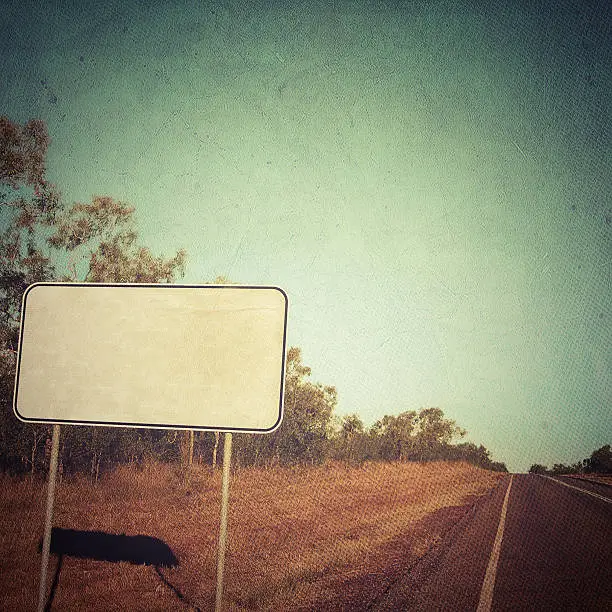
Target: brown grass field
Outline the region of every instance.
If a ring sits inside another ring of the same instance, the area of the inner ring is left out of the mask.
[[[580,474],[567,475],[578,480],[584,480],[598,483],[603,484],[612,485],[612,474],[588,474],[584,475]]]
[[[466,513],[477,498],[488,493],[503,476],[461,463],[375,463],[355,468],[336,463],[320,467],[240,469],[233,472],[230,487],[229,540],[226,562],[224,610],[362,609],[386,588],[396,574],[431,548],[458,519]],[[211,610],[214,606],[221,477],[203,466],[192,469],[188,481],[175,467],[153,463],[142,470],[123,466],[95,483],[83,478],[65,479],[57,488],[54,526],[69,529],[155,537],[164,541],[178,558],[179,566],[157,570],[154,566],[63,556],[58,573],[58,557],[51,555],[48,589],[56,577],[52,610]],[[32,610],[36,609],[41,557],[38,547],[42,537],[46,485],[41,481],[18,480],[0,475],[0,610]]]

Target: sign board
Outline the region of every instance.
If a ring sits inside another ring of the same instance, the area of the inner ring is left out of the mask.
[[[115,284],[38,283],[30,286],[24,294],[14,401],[14,414],[23,421],[32,422],[212,430],[264,433],[274,430],[281,422],[282,412],[287,309],[287,295],[277,287]]]

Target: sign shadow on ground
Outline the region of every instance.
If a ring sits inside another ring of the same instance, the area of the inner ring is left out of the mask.
[[[87,531],[53,527],[51,537],[51,548],[50,552],[58,557],[58,562],[45,610],[50,610],[58,585],[64,556],[114,563],[125,562],[137,565],[154,566],[157,574],[167,587],[171,589],[180,600],[188,603],[184,595],[173,585],[169,582],[162,572],[162,568],[176,568],[179,564],[178,559],[170,547],[162,540],[155,537],[144,535],[129,536],[124,534],[115,534],[99,531]],[[39,550],[42,550],[42,540],[39,544]]]

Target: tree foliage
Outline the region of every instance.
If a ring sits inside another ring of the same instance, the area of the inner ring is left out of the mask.
[[[612,453],[611,446],[608,444],[594,451],[589,458],[584,461],[584,470],[588,473],[597,473],[612,474]]]
[[[320,463],[328,457],[330,425],[337,400],[336,388],[310,382],[311,369],[302,363],[301,349],[292,346],[287,352],[286,360],[285,389],[283,410],[284,414],[282,422],[278,429],[268,435],[241,435],[236,446],[238,460],[244,464],[277,464]]]
[[[543,474],[547,473],[547,469],[546,466],[539,464],[533,464],[529,469],[528,473],[539,474]]]
[[[334,459],[347,462],[351,464],[357,464],[373,457],[373,449],[371,445],[372,440],[368,433],[362,420],[357,414],[349,414],[337,419],[330,441],[331,451],[331,455]]]
[[[34,119],[22,127],[5,117],[0,117],[0,268],[0,462],[6,469],[35,471],[44,462],[48,427],[27,425],[16,420],[12,413],[12,400],[17,350],[21,300],[26,288],[34,282],[49,281],[112,282],[171,282],[184,271],[185,253],[182,249],[169,259],[153,255],[151,251],[138,243],[133,208],[110,197],[95,196],[90,203],[66,204],[57,188],[46,180],[46,154],[50,141],[45,124]],[[93,471],[97,474],[105,460],[118,455],[121,440],[140,435],[109,428],[79,428],[78,442],[71,432],[64,442],[65,458],[79,457],[79,446],[92,456]]]
[[[22,185],[33,187],[41,186],[44,182],[46,152],[50,141],[45,123],[40,120],[31,120],[22,126],[11,121],[6,117],[0,116],[0,183],[16,190]]]
[[[611,446],[607,444],[596,450],[591,453],[590,457],[584,459],[573,464],[556,463],[550,469],[543,465],[539,464],[533,464],[529,469],[529,473],[542,474],[562,475],[567,474],[612,474],[612,453]]]

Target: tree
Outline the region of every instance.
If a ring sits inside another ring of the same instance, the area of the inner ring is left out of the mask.
[[[135,227],[134,208],[105,196],[95,196],[90,203],[78,203],[68,206],[62,199],[59,190],[45,179],[46,155],[50,141],[44,121],[33,120],[22,126],[0,116],[0,214],[3,228],[0,232],[0,398],[1,464],[16,470],[26,464],[32,471],[42,446],[40,442],[46,427],[27,425],[17,421],[12,414],[12,400],[17,351],[21,300],[28,285],[42,281],[119,282],[172,282],[176,276],[183,274],[186,256],[182,249],[169,259],[153,255],[149,249],[139,244]],[[92,428],[82,428],[81,437],[91,439],[91,460],[97,474],[110,448],[116,447],[117,430],[104,429],[93,433]],[[137,435],[122,435],[123,442]]]
[[[500,462],[492,461],[487,468],[493,471],[507,473],[508,471],[507,467],[504,462]]]
[[[332,443],[332,455],[335,459],[348,462],[352,464],[359,464],[366,460],[371,458],[370,439],[365,429],[364,423],[358,415],[354,414],[344,415],[339,421],[338,429],[333,432]]]
[[[41,443],[45,436],[46,429],[39,426],[26,427],[14,418],[11,408],[17,348],[21,297],[26,286],[37,280],[49,280],[53,274],[52,262],[37,250],[35,227],[50,227],[60,204],[55,188],[44,180],[45,160],[49,139],[45,123],[33,120],[23,126],[13,123],[5,117],[0,117],[0,216],[3,228],[0,232],[0,433],[1,437],[0,460],[1,466],[14,472],[29,469],[33,475],[40,458],[44,459],[44,447]]]
[[[62,280],[80,281],[96,283],[110,282],[137,283],[170,283],[178,276],[184,273],[186,255],[184,250],[179,250],[174,257],[167,260],[162,257],[154,256],[148,248],[137,244],[138,235],[135,229],[134,209],[109,197],[95,196],[89,204],[77,203],[60,214],[54,232],[47,241],[50,246],[56,249],[62,249],[70,255],[68,265],[70,274],[64,274]]]
[[[412,456],[414,439],[413,435],[418,421],[418,414],[414,411],[406,411],[396,415],[385,415],[373,425],[370,431],[370,435],[377,440],[378,454],[381,459],[388,460],[404,460],[408,459]]]
[[[415,438],[414,445],[417,458],[422,461],[427,460],[440,459],[444,458],[444,453],[455,437],[464,437],[467,432],[457,426],[455,421],[444,418],[444,413],[440,408],[434,407],[421,409],[419,413],[417,421],[417,432]]]
[[[16,191],[25,186],[35,189],[44,186],[45,158],[50,141],[45,123],[40,120],[30,120],[24,127],[11,121],[6,117],[0,116],[0,184],[4,187],[10,187]]]
[[[351,414],[343,417],[341,421],[340,436],[341,439],[347,442],[353,440],[360,435],[364,433],[364,426],[363,422],[359,416],[355,414]]]
[[[269,463],[276,464],[321,463],[328,455],[332,415],[337,402],[337,393],[335,387],[312,383],[308,379],[312,370],[302,363],[301,350],[295,346],[287,350],[285,373],[284,414],[282,424],[274,432],[265,435],[243,434],[236,442],[236,461],[243,465],[248,465]]]
[[[564,464],[560,463],[555,463],[557,464],[554,464],[550,471],[551,474],[558,475],[562,475],[568,473],[569,469],[569,467]]]
[[[332,414],[337,403],[337,393],[335,387],[311,383],[308,379],[312,370],[302,364],[301,350],[295,346],[287,351],[286,368],[284,410],[284,419],[279,429],[271,435],[279,458],[283,458],[285,462],[294,463],[299,461],[320,462],[324,460],[326,455],[329,430]]]
[[[548,473],[548,470],[546,466],[539,464],[533,464],[529,469],[529,473],[538,474],[544,474]]]
[[[535,464],[530,467],[529,472],[539,474],[552,474],[557,475],[570,474],[597,473],[612,474],[612,453],[610,445],[605,445],[591,453],[590,457],[572,464],[555,463],[549,471],[545,466],[539,464]]]
[[[455,421],[445,418],[441,408],[422,408],[419,412],[413,411],[408,411],[395,415],[386,415],[374,424],[370,431],[370,436],[377,441],[379,457],[386,460],[408,460],[425,461],[439,459],[451,459],[454,451],[451,443],[455,437],[463,437],[466,432],[457,426]]]
[[[589,459],[585,460],[585,471],[595,473],[612,474],[612,455],[611,446],[608,444],[593,452]]]

